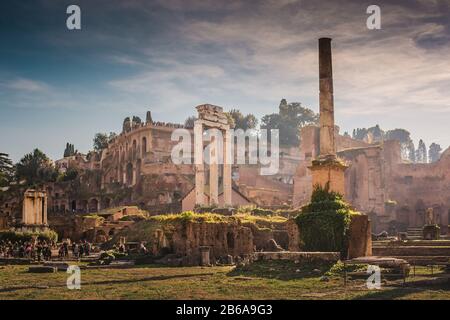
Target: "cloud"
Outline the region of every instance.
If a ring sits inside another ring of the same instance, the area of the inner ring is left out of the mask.
[[[24,78],[16,78],[18,79],[11,80],[3,83],[2,86],[13,90],[28,92],[38,92],[45,93],[50,91],[51,87],[45,83],[38,81],[33,80]]]

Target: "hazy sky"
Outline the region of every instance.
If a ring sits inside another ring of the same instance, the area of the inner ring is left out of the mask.
[[[219,0],[93,1],[13,1],[0,3],[0,152],[7,152],[15,161],[37,146],[54,159],[61,158],[66,142],[72,142],[82,153],[90,150],[95,132],[120,131],[124,116],[138,115],[144,120],[146,110],[151,110],[155,121],[181,122],[195,111],[193,107],[204,102],[253,113],[259,117],[276,111],[280,100],[298,101],[318,112],[318,67],[317,38],[324,36],[333,37],[333,51],[336,121],[342,132],[378,124],[385,130],[401,127],[411,131],[414,141],[423,138],[428,146],[432,142],[439,142],[444,149],[450,145],[450,0],[356,1],[249,0],[245,1]],[[70,3],[81,6],[82,30],[70,32],[66,27],[66,8]],[[367,8],[371,3],[381,6],[382,30],[366,29]]]

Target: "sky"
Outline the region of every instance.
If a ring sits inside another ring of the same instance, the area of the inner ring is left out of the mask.
[[[92,140],[96,132],[120,132],[123,120],[127,116],[137,115],[144,119],[146,111],[150,110],[155,121],[183,123],[188,116],[195,115],[195,105],[207,103],[223,106],[225,110],[236,108],[259,117],[276,112],[281,98],[297,102],[319,112],[317,38],[332,37],[335,108],[335,119],[342,132],[378,124],[384,129],[404,128],[410,131],[415,144],[421,137],[427,145],[437,142],[445,149],[450,145],[450,0],[356,1],[278,0],[156,0],[152,1],[136,0],[36,1],[4,0],[0,5],[0,152],[6,152],[15,161],[37,147],[53,159],[61,158],[67,141],[82,153],[92,149]],[[381,8],[381,30],[368,30],[366,7],[375,3]],[[81,10],[81,30],[67,30],[67,6],[77,4]]]

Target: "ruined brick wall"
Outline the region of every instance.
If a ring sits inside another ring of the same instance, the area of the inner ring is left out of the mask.
[[[344,160],[349,166],[345,173],[346,199],[359,211],[367,213],[370,217],[374,232],[389,231],[404,231],[409,227],[421,227],[424,223],[425,208],[433,207],[437,213],[437,218],[442,230],[446,233],[449,222],[450,198],[447,191],[450,187],[450,150],[444,152],[439,162],[432,164],[407,164],[402,162],[400,151],[400,144],[396,141],[385,141],[380,144],[370,145],[364,142],[345,137],[337,136],[337,144],[338,156]],[[302,159],[299,163],[294,180],[293,202],[294,206],[300,206],[309,202],[312,191],[311,173],[308,167],[318,152],[318,127],[309,126],[302,129],[302,137],[300,147],[300,151]]]

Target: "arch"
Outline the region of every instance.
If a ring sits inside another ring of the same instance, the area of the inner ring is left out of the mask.
[[[111,198],[107,197],[106,196],[103,200],[102,206],[105,210],[105,208],[109,208],[110,207],[112,202]]]
[[[126,183],[127,185],[131,185],[133,181],[133,165],[130,163],[128,163],[126,167]]]
[[[104,230],[97,230],[96,234],[95,235],[95,242],[100,243],[106,242],[108,239],[106,234]]]
[[[142,162],[141,159],[138,159],[136,162],[136,180],[137,182],[140,177],[141,173],[141,166]]]
[[[71,210],[72,212],[76,212],[77,208],[76,204],[76,200],[72,200],[71,205]]]
[[[135,140],[133,140],[132,145],[132,158],[133,160],[136,159],[137,155],[137,141]]]
[[[88,211],[88,201],[86,200],[82,200],[80,204],[80,209],[82,213],[87,213]]]
[[[147,151],[147,138],[145,137],[142,138],[141,148],[142,156],[144,156]]]
[[[89,212],[98,212],[98,203],[99,203],[97,199],[96,198],[92,198],[89,202]]]

